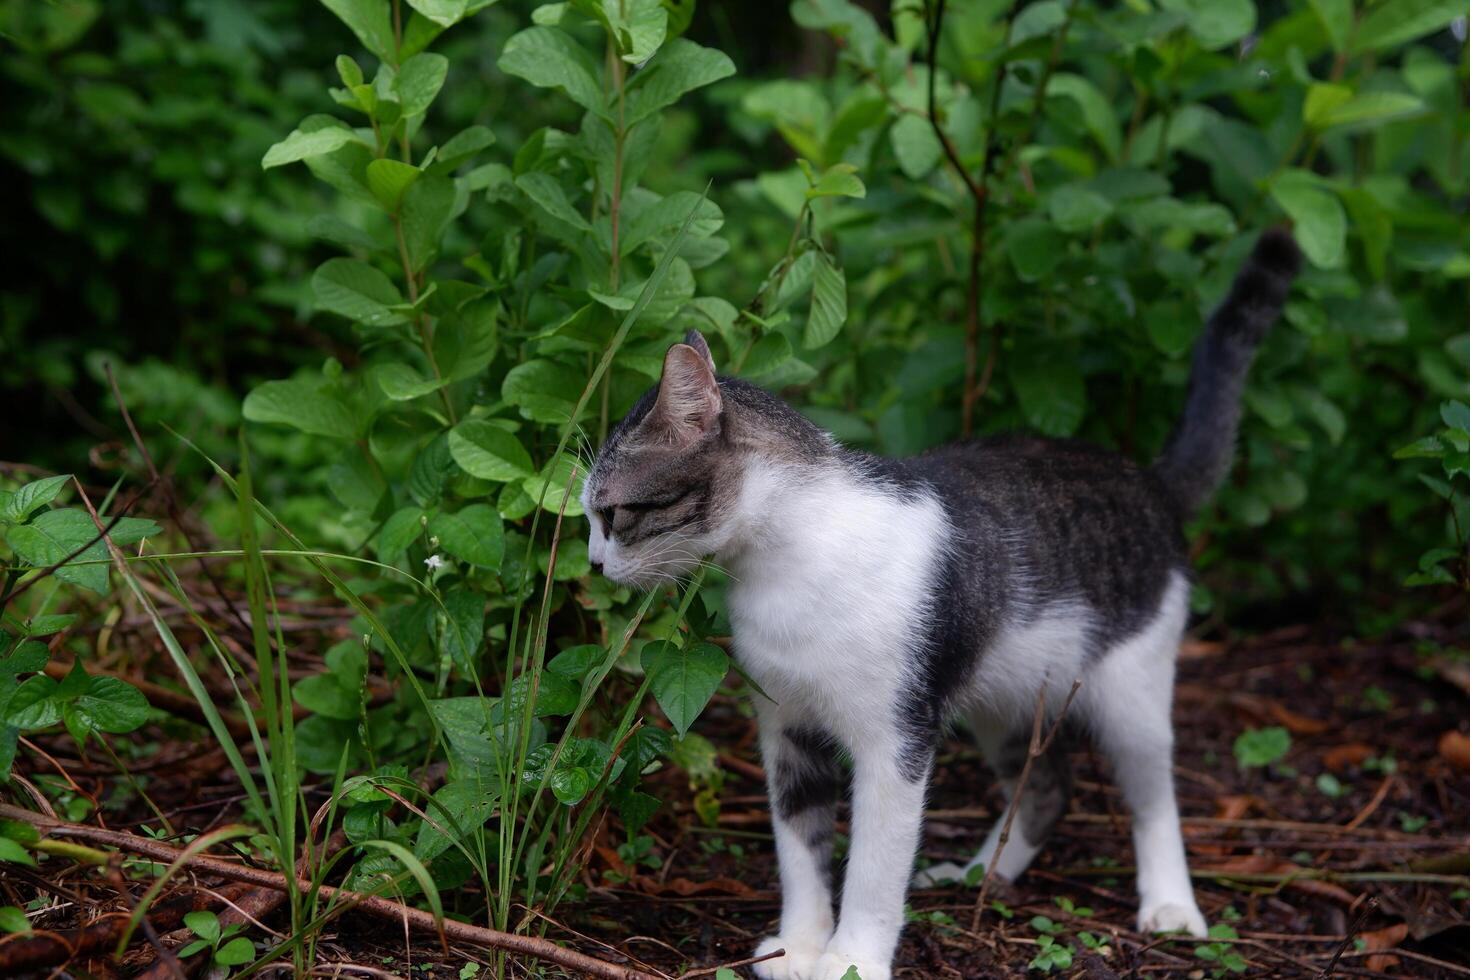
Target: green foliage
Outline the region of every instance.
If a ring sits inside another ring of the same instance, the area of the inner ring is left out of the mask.
[[[216,915],[209,911],[195,911],[185,915],[184,922],[195,938],[180,948],[177,955],[181,958],[189,958],[204,950],[210,950],[212,962],[218,966],[227,968],[251,963],[255,958],[255,949],[249,938],[238,934],[244,931],[246,925],[238,923],[222,929]]]
[[[13,593],[24,575],[48,575],[96,593],[106,593],[111,560],[96,521],[84,509],[51,507],[72,477],[58,476],[30,482],[10,491],[0,490],[0,529],[5,530],[0,555],[6,573],[0,580],[0,783],[8,780],[19,735],[63,724],[80,745],[99,732],[122,734],[136,730],[148,719],[149,707],[141,692],[118,677],[89,675],[79,658],[59,683],[44,672],[51,656],[46,644],[38,639],[66,629],[76,616],[39,614],[22,618],[7,609]],[[100,518],[114,545],[138,544],[161,530],[154,522],[130,517]]]
[[[1284,728],[1277,725],[1264,728],[1247,730],[1237,737],[1233,744],[1233,750],[1238,766],[1243,769],[1262,768],[1282,760],[1291,747],[1290,733]]]
[[[1470,527],[1470,498],[1465,494],[1470,488],[1470,408],[1464,401],[1452,400],[1440,404],[1440,417],[1443,424],[1439,431],[1421,438],[1394,453],[1395,460],[1428,459],[1439,461],[1440,473],[1432,475],[1420,472],[1417,477],[1433,494],[1444,502],[1448,543],[1428,549],[1419,558],[1417,571],[1407,577],[1404,584],[1412,586],[1457,585],[1462,589],[1470,589]],[[1452,339],[1460,353],[1470,357],[1470,334],[1462,334]]]
[[[319,774],[352,844],[350,882],[427,900],[478,876],[498,928],[514,928],[513,903],[550,910],[572,885],[575,846],[607,809],[621,817],[630,861],[646,859],[639,830],[659,804],[642,777],[668,761],[688,773],[699,818],[715,823],[722,772],[696,720],[728,677],[718,568],[677,595],[637,595],[590,573],[579,493],[591,449],[658,376],[663,350],[692,327],[707,335],[721,370],[778,391],[849,444],[901,456],[958,436],[1028,428],[1152,457],[1179,413],[1192,345],[1257,233],[1287,220],[1310,263],[1247,385],[1238,468],[1200,524],[1202,595],[1241,604],[1294,592],[1365,596],[1422,559],[1413,584],[1467,584],[1465,462],[1470,439],[1470,334],[1461,333],[1470,257],[1464,93],[1470,62],[1447,26],[1464,3],[1160,2],[1154,11],[1098,2],[950,3],[931,65],[924,5],[896,4],[886,20],[847,0],[792,3],[790,17],[831,70],[741,77],[690,4],[452,0],[199,3],[169,14],[137,1],[53,5],[7,0],[3,166],[32,204],[8,230],[15,281],[0,310],[0,379],[33,403],[77,389],[72,415],[104,417],[103,363],[117,362],[120,390],[150,440],[165,421],[204,450],[176,457],[181,481],[217,480],[233,493],[204,495],[200,512],[218,540],[239,540],[262,674],[243,713],[261,711],[262,767],[231,759],[280,866],[294,864],[301,773]],[[0,622],[0,772],[8,771],[19,732],[63,724],[79,741],[132,730],[149,717],[138,692],[78,665],[63,681],[45,676],[47,637],[70,625],[49,606],[73,587],[104,594],[116,580],[89,513],[57,504],[64,476],[0,490],[5,592],[40,581]],[[294,680],[269,628],[273,577],[354,607],[353,638],[328,648],[316,675]],[[124,515],[111,533],[187,607],[150,520]],[[70,417],[25,434],[27,459],[69,470],[83,457]],[[1242,768],[1277,763],[1291,744],[1280,728],[1242,733],[1234,748]],[[1057,924],[1038,916],[1036,970],[1067,970],[1076,950]],[[201,918],[189,925],[220,966],[255,954]],[[208,701],[192,662],[160,616],[157,632],[189,688]],[[447,780],[430,794],[408,777],[428,757],[447,762]],[[1438,461],[1433,475],[1384,451],[1427,432],[1398,455]],[[1233,971],[1227,943],[1199,958]],[[292,927],[310,921],[307,903],[292,896]],[[207,654],[235,663],[211,633]],[[669,725],[643,715],[650,694]]]

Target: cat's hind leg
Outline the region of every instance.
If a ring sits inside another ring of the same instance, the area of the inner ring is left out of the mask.
[[[1142,933],[1184,931],[1198,938],[1206,937],[1206,923],[1196,903],[1187,865],[1173,780],[1171,705],[1177,650],[1184,623],[1187,586],[1180,575],[1168,590],[1153,624],[1108,652],[1087,676],[1079,700],[1093,730],[1097,744],[1111,762],[1117,782],[1132,813],[1140,909],[1137,926]]]
[[[1071,769],[1065,737],[1058,737],[1031,765],[1004,848],[999,843],[1008,817],[1003,813],[992,827],[978,852],[965,864],[943,863],[916,872],[913,883],[920,888],[965,879],[994,864],[993,874],[1007,881],[1015,881],[1029,866],[1055,825],[1065,813],[1072,789]],[[1006,729],[997,726],[988,716],[975,716],[970,722],[983,755],[1000,781],[1009,811],[1015,804],[1016,790],[1030,749],[1031,727]]]

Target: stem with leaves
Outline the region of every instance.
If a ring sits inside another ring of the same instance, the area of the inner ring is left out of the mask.
[[[973,199],[972,238],[967,271],[965,339],[965,374],[962,401],[962,436],[967,437],[973,434],[975,404],[982,397],[992,375],[998,344],[993,335],[983,379],[977,384],[978,345],[981,322],[981,276],[984,257],[987,207],[989,195],[988,183],[997,153],[998,143],[996,123],[1000,97],[1007,71],[1007,64],[1003,61],[997,70],[988,114],[985,149],[978,179],[971,174],[944,128],[937,109],[936,84],[938,69],[938,46],[942,33],[946,0],[935,0],[933,9],[925,8],[929,63],[927,97],[930,122],[950,164],[963,182]],[[1006,16],[1002,47],[1008,44],[1016,7],[1014,3]]]

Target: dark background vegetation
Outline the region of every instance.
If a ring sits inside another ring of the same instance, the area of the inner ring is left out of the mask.
[[[669,343],[698,326],[723,369],[776,390],[847,443],[900,456],[958,437],[1025,429],[1101,443],[1143,461],[1158,451],[1182,404],[1192,342],[1262,229],[1288,223],[1309,260],[1248,382],[1237,464],[1226,487],[1189,530],[1198,577],[1178,696],[1180,794],[1211,943],[1164,942],[1133,934],[1126,827],[1097,764],[1079,748],[1080,800],[1035,872],[971,920],[972,891],[915,893],[899,975],[968,977],[1038,971],[1317,974],[1329,964],[1440,975],[1466,925],[1466,538],[1470,535],[1470,61],[1460,0],[866,1],[704,2],[682,35],[734,73],[683,92],[627,136],[622,194],[611,191],[611,105],[669,64],[675,30],[642,68],[591,0],[556,11],[522,0],[489,4],[432,41],[449,72],[415,131],[384,139],[337,88],[344,54],[369,78],[408,55],[354,36],[325,3],[279,0],[0,0],[0,807],[0,932],[69,927],[137,900],[160,866],[138,857],[235,821],[252,828],[238,848],[260,867],[291,866],[308,840],[351,861],[305,863],[312,878],[396,895],[504,930],[576,938],[528,905],[609,942],[583,949],[673,971],[741,958],[775,917],[774,870],[747,694],[726,657],[718,568],[691,587],[641,595],[591,574],[574,499],[552,549],[563,481],[650,382]],[[271,920],[311,951],[197,918],[163,944],[229,967],[272,956],[305,964],[403,956],[382,930],[325,927],[299,892]],[[950,742],[934,788],[924,860],[959,856],[998,810],[975,752]],[[490,130],[473,159],[415,174],[416,205],[323,164],[425,156],[476,125]],[[131,855],[126,884],[81,872],[28,827],[50,806],[80,841],[109,821],[149,839],[91,841]],[[144,554],[108,573],[100,545],[69,566],[50,567],[93,538],[80,491],[134,507],[113,537]],[[593,94],[546,81],[577,60],[505,61],[533,19],[584,54]],[[466,205],[434,226],[416,271],[393,234],[434,190]],[[323,268],[377,278],[394,300],[439,290],[412,312],[336,291]],[[356,125],[332,152],[264,168],[273,146]],[[616,258],[603,237],[615,208],[649,234]],[[461,815],[452,838],[409,803]],[[677,20],[689,3],[626,0]],[[329,0],[337,10],[388,10],[388,0]],[[244,521],[252,496],[281,520]],[[618,329],[643,289],[658,300]],[[164,961],[135,945],[129,969]],[[708,188],[686,236],[677,226]],[[21,945],[0,938],[0,968]]]

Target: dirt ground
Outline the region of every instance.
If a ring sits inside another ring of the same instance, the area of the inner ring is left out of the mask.
[[[895,975],[905,978],[969,978],[1041,975],[1103,977],[1348,976],[1470,976],[1470,774],[1456,733],[1470,734],[1468,664],[1440,643],[1445,630],[1426,625],[1377,643],[1328,642],[1305,628],[1286,629],[1235,644],[1190,642],[1183,652],[1176,700],[1177,780],[1198,898],[1208,920],[1230,928],[1210,944],[1137,935],[1128,819],[1105,768],[1083,743],[1073,752],[1078,784],[1070,812],[1032,868],[1015,886],[991,886],[977,917],[976,887],[915,891]],[[586,891],[544,921],[546,935],[606,960],[676,977],[743,960],[774,927],[779,910],[776,871],[753,723],[736,699],[721,696],[696,727],[718,747],[725,782],[697,806],[685,774],[672,768],[653,777],[664,804],[649,826],[651,858],[631,867],[617,851],[622,829],[604,826],[580,878]],[[458,977],[491,976],[486,952],[452,944],[447,955],[433,940],[351,914],[324,932],[318,975]],[[943,750],[932,790],[923,854],[930,861],[965,859],[993,820],[1000,799],[974,749],[957,736]],[[164,741],[148,764],[151,796],[175,801],[170,817],[197,830],[237,815],[240,795],[206,745]],[[62,896],[97,892],[84,871],[52,860],[52,881],[6,865],[0,905],[31,899],[41,890]],[[1280,725],[1292,736],[1287,754],[1271,767],[1242,770],[1232,747],[1242,730]],[[137,944],[119,968],[101,960],[75,960],[50,976],[126,976],[154,957],[146,944]],[[117,898],[90,906],[60,900],[37,926],[62,930],[118,908]],[[73,778],[102,792],[116,791],[110,765],[62,757],[55,760]],[[532,961],[516,961],[507,972],[514,976],[537,976]],[[59,738],[42,746],[64,754],[67,741]]]

